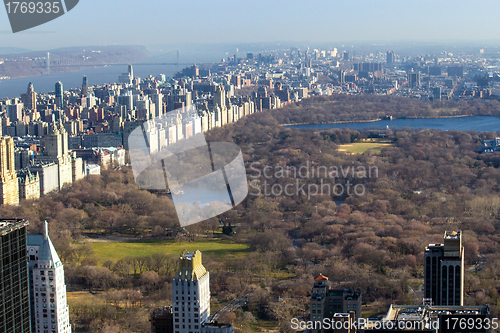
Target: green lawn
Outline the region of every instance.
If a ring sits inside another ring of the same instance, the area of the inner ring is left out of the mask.
[[[390,147],[394,146],[393,143],[387,140],[373,139],[368,139],[361,142],[357,142],[349,144],[339,145],[339,151],[348,152],[354,154],[363,154],[366,150],[370,149],[376,151],[377,153],[381,151],[382,148]]]
[[[96,255],[102,262],[108,260],[116,260],[128,257],[132,257],[149,256],[155,253],[163,253],[168,255],[177,256],[181,254],[182,250],[186,249],[191,252],[192,251],[199,250],[203,253],[217,256],[232,257],[244,256],[249,251],[247,245],[243,244],[238,244],[230,241],[215,239],[207,240],[189,242],[161,241],[129,242],[119,242],[93,243],[92,247]]]

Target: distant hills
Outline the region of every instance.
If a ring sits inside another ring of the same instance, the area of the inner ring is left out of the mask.
[[[20,53],[27,52],[30,50],[26,49],[19,48],[13,47],[0,47],[0,56],[3,55],[7,54]]]
[[[91,67],[98,67],[104,64],[129,63],[139,62],[148,58],[149,52],[145,47],[132,45],[133,46],[94,46],[61,48],[52,50],[38,51],[27,51],[22,49],[12,48],[0,48],[0,76],[7,76],[11,78],[28,77],[37,76],[47,74],[46,65],[47,52],[50,52],[51,72],[66,72],[77,71]],[[13,52],[17,50],[22,52]]]

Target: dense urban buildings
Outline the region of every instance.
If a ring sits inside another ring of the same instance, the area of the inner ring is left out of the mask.
[[[430,300],[433,305],[452,306],[464,306],[464,248],[462,244],[462,231],[454,232],[445,232],[444,237],[444,244],[430,244],[425,249],[424,277],[425,279],[425,298]]]
[[[30,285],[28,271],[28,263],[26,251],[27,244],[26,229],[28,222],[22,219],[13,219],[11,220],[0,220],[0,332],[31,333],[30,304],[30,296],[29,289]]]
[[[133,65],[128,65],[127,71],[117,78],[117,82],[101,85],[91,85],[87,77],[83,77],[81,86],[64,91],[62,82],[55,83],[53,92],[38,95],[33,84],[29,83],[26,92],[19,97],[0,99],[0,111],[3,135],[14,137],[15,167],[20,184],[17,196],[13,172],[3,178],[4,183],[3,200],[14,205],[19,199],[37,198],[34,192],[37,180],[41,196],[79,179],[95,169],[86,164],[99,164],[102,168],[116,167],[125,164],[124,160],[109,149],[128,149],[128,136],[137,127],[152,121],[147,134],[154,141],[150,147],[161,149],[191,135],[229,124],[253,113],[279,108],[310,96],[340,94],[362,94],[393,95],[437,101],[489,98],[500,93],[500,76],[492,72],[496,60],[483,52],[457,55],[445,52],[428,55],[402,55],[393,50],[376,52],[330,49],[314,49],[293,47],[286,50],[231,55],[219,63],[194,65],[179,71],[172,79],[162,75],[140,78],[134,75]],[[172,111],[178,113],[169,117],[171,121],[161,123],[157,119]],[[174,110],[196,110],[187,113]]]

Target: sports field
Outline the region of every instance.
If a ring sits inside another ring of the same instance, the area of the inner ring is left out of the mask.
[[[395,145],[389,140],[377,139],[364,139],[366,140],[349,144],[339,145],[339,151],[347,152],[354,154],[361,154],[370,149],[378,153],[384,148],[391,147]]]
[[[217,256],[230,257],[236,257],[245,256],[249,250],[247,245],[235,243],[227,240],[211,239],[188,242],[176,242],[171,240],[159,241],[129,242],[116,242],[92,243],[92,249],[101,262],[108,260],[116,260],[128,257],[132,257],[149,256],[156,253],[162,253],[170,256],[178,256],[185,249],[191,252],[199,249],[203,254],[209,254]]]

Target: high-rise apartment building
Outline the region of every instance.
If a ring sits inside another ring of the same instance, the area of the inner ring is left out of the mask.
[[[64,268],[50,239],[48,232],[48,225],[45,221],[43,230],[43,234],[37,234],[27,235],[27,253],[29,261],[29,269],[31,302],[32,324],[35,333],[71,333],[71,327],[69,319],[69,309],[66,298],[66,288],[64,276]]]
[[[26,254],[26,227],[29,223],[21,219],[13,220],[0,220],[0,332],[5,333],[31,333],[30,308],[28,271],[28,262]]]
[[[37,164],[41,161],[45,163],[50,162],[57,164],[58,168],[58,189],[60,189],[66,184],[72,184],[72,157],[68,148],[68,135],[64,127],[61,122],[51,123],[48,132],[48,134],[44,136],[43,141],[45,149],[44,155],[39,155],[36,160]],[[45,177],[40,175],[41,181]],[[42,185],[40,189],[44,188]]]
[[[438,101],[441,100],[441,87],[434,87],[432,90],[433,95],[433,99],[434,101]]]
[[[190,253],[184,249],[179,259],[179,269],[172,283],[173,289],[172,299],[174,319],[174,333],[187,333],[200,332],[202,324],[208,321],[210,314],[210,302],[209,273],[202,264],[201,251],[197,251]]]
[[[415,88],[420,86],[420,72],[414,72],[413,70],[409,72],[408,73],[407,77],[408,81],[408,87],[411,88]]]
[[[445,232],[444,237],[444,244],[429,244],[425,250],[424,278],[425,298],[430,299],[433,305],[442,305],[463,306],[464,300],[464,249],[462,245],[462,231]]]
[[[391,65],[394,64],[395,60],[395,52],[393,51],[388,51],[387,54],[386,61],[387,65]]]
[[[14,141],[12,137],[1,137],[0,140],[0,204],[6,204],[15,205],[19,203],[19,188],[17,174],[15,168],[15,152]]]
[[[11,123],[16,123],[14,122],[22,121],[23,116],[23,112],[22,112],[24,105],[23,103],[17,102],[7,106],[7,114],[9,119]]]
[[[24,105],[25,108],[31,110],[36,110],[37,96],[36,92],[34,92],[34,88],[32,83],[30,82],[28,86],[27,93],[25,94],[21,94],[21,100]]]

